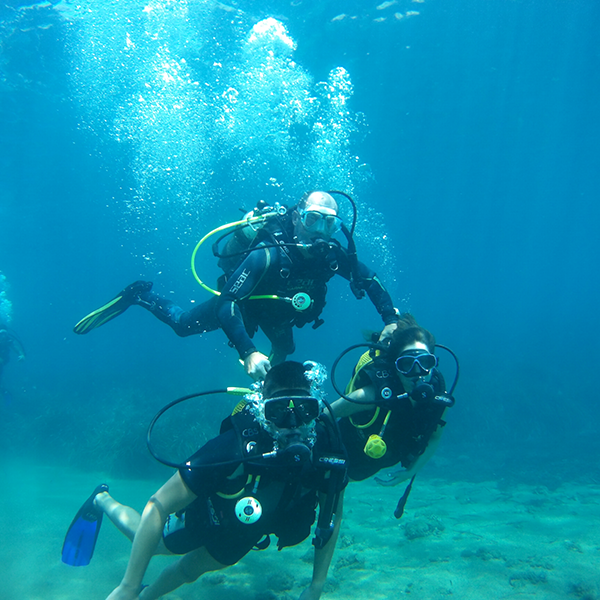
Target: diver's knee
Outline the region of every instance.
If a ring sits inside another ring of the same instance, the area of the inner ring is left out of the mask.
[[[176,334],[180,337],[187,337],[199,332],[198,323],[185,318],[183,318],[178,320],[171,323],[171,327]]]
[[[179,561],[178,567],[182,578],[186,583],[191,583],[196,581],[201,575],[207,571],[203,554],[201,551],[203,549],[198,549],[183,556]]]
[[[188,328],[177,327],[175,326],[173,327],[172,327],[174,332],[175,332],[178,337],[187,337],[193,334],[192,333]]]
[[[200,569],[198,564],[194,564],[193,562],[184,560],[188,557],[185,556],[180,559],[179,564],[179,568],[182,578],[187,584],[195,582],[202,574],[204,572]]]
[[[205,328],[203,321],[196,317],[193,313],[193,311],[189,311],[179,316],[178,319],[172,322],[171,326],[175,333],[180,337],[186,337],[197,334],[201,334],[211,329],[206,327]]]
[[[215,571],[226,568],[226,565],[220,563],[211,556],[204,547],[202,547],[187,554],[181,558],[178,564],[178,568],[182,579],[187,583],[191,583],[195,581],[206,572]]]

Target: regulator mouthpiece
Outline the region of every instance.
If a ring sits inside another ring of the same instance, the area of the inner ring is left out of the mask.
[[[428,401],[431,402],[435,397],[435,392],[433,386],[427,383],[419,383],[410,394],[410,397],[414,400],[418,402]]]
[[[287,463],[297,464],[309,460],[311,452],[310,448],[304,443],[297,442],[290,445],[283,449],[278,451],[278,455],[285,459]]]

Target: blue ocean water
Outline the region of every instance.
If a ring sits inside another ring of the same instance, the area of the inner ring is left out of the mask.
[[[357,242],[361,259],[375,266],[401,310],[408,310],[461,358],[461,379],[441,453],[464,458],[463,476],[533,477],[598,477],[596,423],[600,414],[594,395],[595,365],[599,359],[598,238],[600,55],[596,41],[600,9],[595,1],[490,0],[367,2],[133,1],[9,3],[0,6],[0,264],[12,310],[11,326],[27,350],[26,360],[9,362],[3,373],[2,450],[6,455],[125,473],[155,472],[144,447],[144,429],[156,408],[189,391],[248,383],[221,332],[181,339],[145,313],[133,310],[86,337],[74,336],[72,326],[135,279],[145,278],[183,305],[208,298],[190,274],[189,256],[199,237],[263,199],[292,205],[308,188],[340,189],[354,195],[359,208]],[[380,326],[370,302],[357,302],[342,281],[332,281],[322,329],[297,331],[297,357],[318,359],[329,366],[344,347],[362,340],[361,330]],[[215,427],[232,403],[218,400],[209,411]],[[219,274],[209,254],[201,262],[208,281]],[[453,363],[442,355],[442,367],[451,375]]]

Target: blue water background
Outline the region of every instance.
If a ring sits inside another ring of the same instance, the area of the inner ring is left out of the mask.
[[[146,313],[135,309],[86,337],[72,334],[74,323],[132,281],[143,277],[183,305],[208,298],[190,274],[189,257],[196,241],[209,230],[240,215],[261,197],[290,203],[309,187],[342,187],[356,195],[361,210],[357,232],[360,258],[375,266],[401,310],[409,310],[461,359],[461,378],[441,453],[462,462],[464,476],[583,476],[596,468],[598,408],[595,383],[599,352],[598,290],[600,158],[600,53],[597,42],[600,7],[594,0],[555,1],[503,0],[402,3],[380,11],[370,2],[238,2],[232,11],[217,3],[149,3],[164,13],[150,28],[141,3],[87,3],[77,10],[67,5],[9,3],[0,7],[0,268],[10,284],[14,328],[27,350],[26,361],[7,365],[2,384],[9,391],[1,408],[4,455],[129,472],[152,471],[142,443],[145,425],[158,407],[185,392],[248,383],[221,332],[181,339]],[[195,89],[209,86],[217,98],[245,80],[228,81],[252,25],[269,16],[279,19],[298,46],[292,58],[313,83],[326,80],[333,68],[344,67],[355,90],[340,126],[355,130],[340,149],[341,167],[306,158],[312,138],[306,127],[295,127],[296,149],[283,161],[269,153],[274,139],[261,136],[261,125],[277,121],[276,104],[248,108],[245,121],[225,144],[194,99]],[[381,326],[369,301],[356,302],[343,281],[332,282],[323,328],[297,331],[297,359],[319,359],[329,366],[344,347],[361,340],[361,329]],[[180,63],[198,87],[153,88],[155,112],[137,112],[132,100],[165,57]],[[233,403],[227,399],[214,407],[206,436]],[[164,167],[179,147],[182,157],[176,178],[165,175]],[[177,119],[167,109],[176,102],[197,108]],[[323,169],[308,183],[299,169],[302,162]],[[259,156],[254,168],[241,167],[248,138],[254,138],[247,156]],[[209,282],[219,274],[209,255],[201,262]],[[447,378],[453,363],[441,353]],[[398,20],[393,12],[420,12]],[[225,65],[220,77],[214,63]]]

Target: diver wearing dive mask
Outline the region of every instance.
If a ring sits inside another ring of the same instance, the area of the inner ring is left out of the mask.
[[[438,359],[435,355],[430,353],[426,348],[405,349],[399,357],[395,361],[395,365],[398,372],[408,378],[412,378],[428,376],[433,368],[437,367],[438,363]]]
[[[265,420],[269,422],[277,428],[294,428],[301,425],[306,425],[312,423],[318,416],[320,412],[319,401],[315,398],[308,396],[286,396],[265,400],[264,407],[264,412]]]
[[[276,535],[278,549],[298,544],[309,536],[316,516],[315,506],[319,505],[319,515],[313,543],[315,547],[311,593],[321,593],[339,530],[342,491],[346,484],[345,453],[338,436],[330,434],[334,424],[328,415],[321,415],[316,382],[325,369],[315,363],[284,362],[273,367],[267,375],[262,390],[246,396],[246,404],[223,422],[221,434],[208,442],[182,465],[173,477],[151,497],[141,518],[111,497],[106,486],[88,499],[98,513],[107,515],[124,534],[136,541],[125,576],[115,595],[127,590],[139,590],[146,570],[137,565],[147,565],[153,553],[184,555],[179,564],[168,567],[151,586],[140,592],[140,598],[161,596],[209,571],[216,571],[236,563],[253,548],[264,549],[269,545],[270,535]],[[278,459],[295,444],[304,444],[306,451],[300,462]],[[266,425],[285,434],[275,440]],[[162,542],[156,545],[162,529]],[[311,437],[302,428],[309,428]]]
[[[341,398],[332,404],[335,416],[339,418],[342,437],[349,454],[349,475],[352,480],[362,480],[390,467],[400,464],[404,468],[379,482],[392,485],[411,478],[431,457],[438,445],[445,422],[443,418],[447,408],[453,405],[454,399],[446,390],[444,379],[438,368],[438,357],[433,353],[436,346],[435,339],[431,333],[419,326],[411,314],[403,314],[387,348],[364,354],[357,366],[346,394],[348,399]]]
[[[355,204],[348,194],[331,190],[307,192],[291,210],[276,204],[277,210],[265,211],[257,206],[257,216],[224,226],[227,231],[251,234],[246,246],[240,241],[242,251],[218,254],[224,272],[214,290],[199,281],[203,287],[215,295],[185,311],[170,299],[152,291],[152,282],[138,281],[128,286],[114,298],[79,321],[73,330],[79,334],[86,334],[116,318],[134,304],[144,308],[182,337],[222,329],[243,362],[246,373],[256,380],[263,379],[271,365],[281,362],[295,350],[293,327],[301,328],[310,323],[314,329],[324,323],[321,315],[327,300],[327,284],[336,274],[346,279],[357,299],[367,295],[383,321],[383,337],[390,335],[398,318],[391,297],[374,271],[358,260],[353,234],[356,218]],[[354,216],[350,228],[343,227],[334,195],[344,197],[352,203]],[[252,339],[260,328],[271,343],[271,351],[260,352]],[[193,266],[197,249],[205,239],[221,228],[217,228],[203,237],[193,252]]]
[[[305,230],[312,236],[317,236],[330,238],[341,230],[342,221],[333,209],[323,207],[319,210],[308,210],[306,209],[299,211],[299,218]]]
[[[288,395],[264,400],[263,411],[265,423],[264,427],[276,441],[277,449],[280,459],[298,463],[309,459],[314,442],[315,434],[315,422],[321,411],[319,401],[314,397],[303,395]]]

